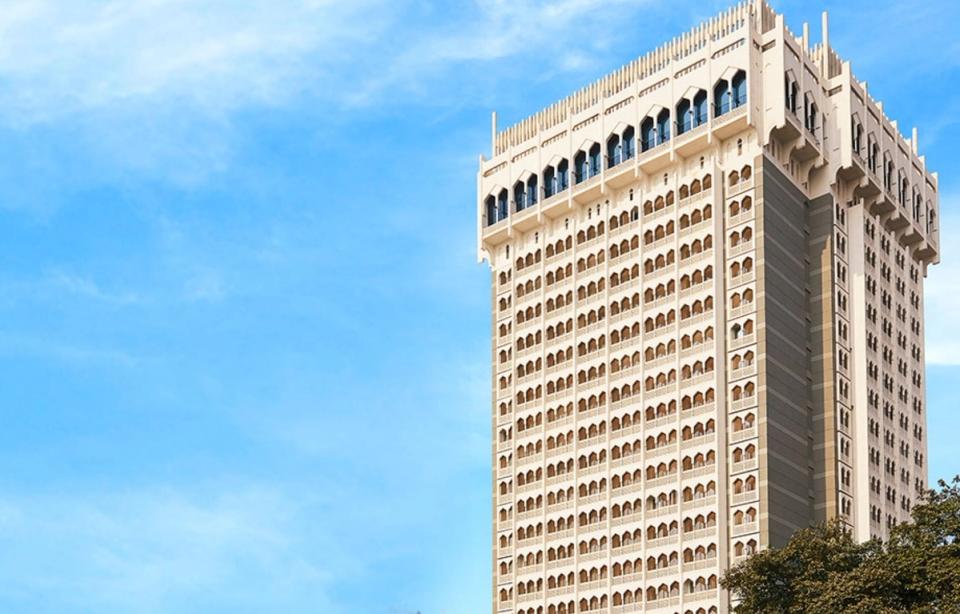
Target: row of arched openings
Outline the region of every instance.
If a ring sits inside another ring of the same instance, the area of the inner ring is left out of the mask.
[[[540,198],[547,199],[564,191],[572,184],[583,183],[601,173],[601,166],[612,168],[635,157],[637,150],[637,133],[633,125],[607,136],[605,152],[600,143],[589,143],[574,154],[572,170],[568,158],[562,158],[541,170],[542,183],[535,172],[514,184],[512,197],[506,188],[487,196],[485,201],[486,225],[492,225],[506,218],[512,209],[519,212],[536,204]],[[708,95],[705,90],[697,90],[692,96],[682,98],[673,109],[663,108],[642,119],[639,128],[639,150],[645,152],[668,142],[671,137],[671,127],[675,127],[678,136],[707,123]],[[746,71],[738,70],[730,80],[720,78],[712,88],[714,117],[719,117],[745,104],[747,99]]]

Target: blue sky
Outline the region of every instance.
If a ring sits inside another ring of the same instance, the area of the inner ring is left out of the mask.
[[[477,156],[489,150],[489,111],[496,107],[504,124],[520,119],[718,11],[727,4],[610,0],[487,0],[458,3],[308,0],[5,0],[0,18],[0,408],[0,610],[7,612],[329,612],[463,614],[488,611],[490,568],[488,270],[476,263],[474,194]],[[960,459],[951,441],[960,424],[960,331],[950,322],[960,310],[960,269],[951,237],[960,232],[960,157],[950,145],[960,139],[960,44],[953,31],[960,7],[946,0],[914,6],[880,1],[831,3],[831,41],[903,127],[919,126],[921,148],[941,177],[944,261],[927,279],[930,477],[960,473]],[[820,7],[795,1],[775,3],[798,33],[804,18],[818,25]]]

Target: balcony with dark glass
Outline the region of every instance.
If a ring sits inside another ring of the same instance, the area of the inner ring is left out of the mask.
[[[797,82],[789,72],[784,78],[784,119],[782,125],[774,127],[772,131],[772,136],[782,143],[786,143],[791,142],[801,136],[802,130],[799,114],[799,86]]]
[[[513,197],[514,217],[511,224],[518,229],[524,231],[528,230],[537,225],[538,221],[537,211],[538,181],[537,175],[531,174],[526,181],[519,181],[514,184]]]
[[[845,181],[866,183],[867,166],[865,157],[866,149],[864,142],[864,129],[856,114],[851,116],[849,137],[850,145],[849,155],[842,151],[840,168],[838,170],[838,177]]]
[[[566,210],[566,201],[564,197],[569,186],[569,162],[565,159],[561,159],[557,164],[548,166],[544,169],[542,183],[543,196],[540,208],[543,214],[554,217]]]
[[[688,157],[707,147],[709,139],[706,127],[708,120],[708,112],[707,91],[700,90],[691,98],[684,98],[676,106],[676,139],[675,148],[678,154],[684,157]]]
[[[713,125],[713,132],[720,138],[728,138],[742,131],[748,125],[747,118],[747,85],[746,74],[744,70],[738,70],[730,80],[721,79],[714,85],[713,92],[714,96],[713,107],[714,118]]]
[[[486,211],[486,225],[491,226],[508,219],[508,209],[509,205],[507,192],[504,188],[497,197],[492,195],[488,196],[485,201]]]
[[[670,141],[670,132],[671,124],[670,109],[663,108],[654,116],[648,116],[641,123],[640,131],[641,143],[641,153],[638,160],[641,170],[646,173],[656,172],[670,163],[671,152],[669,147],[662,147]]]
[[[509,194],[507,189],[503,189],[496,195],[488,195],[484,201],[484,227],[483,236],[484,240],[494,244],[502,243],[510,236],[509,223],[503,223],[509,218]]]
[[[607,140],[606,163],[607,172],[604,180],[613,187],[618,188],[624,186],[635,178],[634,165],[629,163],[636,155],[635,129],[630,125],[620,134],[611,135]]]
[[[599,182],[601,171],[601,144],[593,143],[588,150],[582,150],[577,153],[574,159],[574,177],[575,187],[574,198],[580,201],[593,199],[600,194]]]

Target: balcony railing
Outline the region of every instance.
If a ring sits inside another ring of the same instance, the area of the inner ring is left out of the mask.
[[[514,210],[519,213],[536,205],[538,201],[535,194],[528,194],[524,193],[519,200],[515,199],[511,202]]]
[[[758,434],[755,427],[749,427],[751,428],[746,428],[739,431],[733,431],[730,436],[730,442],[735,443],[749,439],[754,437]]]
[[[758,468],[758,460],[754,457],[731,463],[731,473],[735,474]]]
[[[559,174],[547,180],[542,188],[544,200],[551,198],[565,191],[569,186],[569,171],[559,173]]]
[[[487,219],[487,225],[492,226],[508,218],[508,204],[506,201],[502,201],[494,208],[488,209]]]
[[[700,113],[692,113],[675,123],[677,135],[679,136],[707,123],[707,114],[705,109]]]
[[[720,117],[732,111],[745,105],[746,99],[736,98],[730,101],[719,103],[714,105],[714,117]]]
[[[589,167],[585,167],[575,173],[574,178],[577,185],[599,175],[600,171],[599,164],[594,165],[592,163]]]
[[[731,498],[731,505],[739,505],[745,503],[754,501],[758,499],[758,491],[754,489],[738,493],[733,494]]]
[[[635,156],[635,150],[633,147],[617,151],[612,155],[607,155],[606,158],[607,168],[612,168],[622,163],[631,159]]]

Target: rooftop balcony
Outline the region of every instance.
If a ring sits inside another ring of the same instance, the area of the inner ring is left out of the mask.
[[[654,175],[677,162],[677,156],[688,158],[709,146],[717,138],[726,138],[747,129],[749,122],[744,89],[740,98],[725,98],[724,102],[713,106],[713,115],[706,121],[706,109],[699,115],[692,114],[679,123],[671,121],[669,115],[660,114],[652,125],[642,124],[640,139],[621,142],[601,157],[596,144],[588,150],[589,157],[575,159],[573,168],[547,167],[535,198],[529,192],[517,192],[512,200],[507,200],[508,191],[504,188],[484,200],[482,243],[494,247],[511,239],[514,231],[527,232],[544,222],[544,217],[554,219],[568,215],[575,204],[592,204],[610,191],[621,189],[644,176]],[[510,164],[500,163],[490,171],[490,182],[510,170]],[[523,186],[537,183],[533,177]],[[697,199],[705,197],[705,191],[696,195]]]

